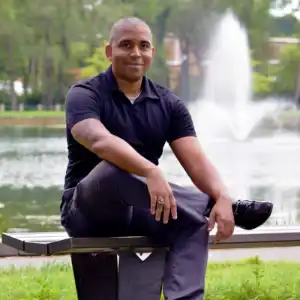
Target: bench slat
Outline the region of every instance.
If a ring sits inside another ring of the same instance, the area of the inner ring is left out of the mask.
[[[142,253],[146,252],[150,252],[155,248],[165,247],[165,245],[159,244],[146,237],[131,237],[87,238],[71,238],[64,232],[40,232],[36,233],[4,233],[2,236],[2,242],[7,245],[24,252],[29,253],[43,255],[49,255],[79,252],[116,252],[132,250]],[[237,229],[231,238],[211,245],[211,248],[260,247],[289,246],[300,246],[300,227],[268,227],[250,231]],[[215,234],[215,230],[210,236],[210,242],[211,244]]]
[[[54,242],[49,244],[49,254],[65,251],[72,249],[76,252],[91,252],[91,249],[102,251],[121,251],[132,250],[141,252],[151,252],[155,248],[162,248],[167,246],[153,241],[146,237],[110,237],[108,238],[72,238],[60,241]]]
[[[286,227],[276,226],[274,227],[263,227],[253,230],[248,231],[237,228],[235,230],[234,235],[244,234],[255,235],[260,235],[264,233],[274,234],[281,233],[300,233],[300,226],[290,226]],[[67,233],[63,231],[60,231],[56,232],[33,232],[11,233],[6,233],[13,237],[22,239],[26,240],[27,239],[37,238],[58,240],[69,237]],[[216,230],[212,230],[212,235],[214,235]],[[132,237],[119,237],[127,239]]]
[[[116,251],[124,251],[130,249],[138,249],[141,253],[151,251],[155,248],[164,247],[166,246],[154,242],[150,239],[146,237],[121,237],[99,238],[70,238],[70,237],[58,239],[57,237],[53,237],[53,239],[43,238],[39,232],[40,237],[34,237],[32,233],[31,237],[26,233],[23,238],[21,234],[12,234],[4,233],[2,236],[2,242],[5,244],[24,252],[45,255],[50,255],[68,252],[91,252],[92,249],[94,252],[101,251],[109,252]]]

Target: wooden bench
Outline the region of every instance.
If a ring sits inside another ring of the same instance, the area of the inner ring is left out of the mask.
[[[2,243],[18,250],[18,255],[46,256],[70,254],[73,270],[78,299],[83,300],[159,300],[163,281],[163,273],[166,255],[168,250],[166,245],[158,244],[145,237],[123,237],[101,238],[72,238],[63,232],[42,232],[40,233],[3,233],[2,238]],[[236,230],[235,234],[229,239],[216,244],[211,244],[211,248],[237,248],[254,247],[258,248],[265,247],[300,246],[300,227],[294,227],[280,228],[276,227],[249,231]],[[214,236],[214,232],[210,237],[210,244]]]

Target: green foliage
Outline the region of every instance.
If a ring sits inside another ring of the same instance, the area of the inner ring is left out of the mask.
[[[208,268],[206,286],[207,284],[207,291],[205,300],[234,300],[255,299],[259,300],[298,299],[300,296],[300,289],[299,285],[300,279],[300,272],[299,265],[295,263],[281,262],[272,262],[270,263],[261,261],[257,256],[244,261],[236,263],[219,263],[213,264]]]
[[[287,300],[285,299],[294,300],[300,299],[300,264],[291,262],[267,262],[261,261],[257,256],[243,261],[231,262],[209,263],[207,271],[205,300]],[[29,299],[42,300],[48,299],[55,300],[75,300],[76,296],[75,287],[72,270],[69,264],[55,264],[51,263],[37,269],[32,267],[4,269],[0,270],[0,285],[1,283],[0,296],[0,300],[20,299],[25,300]]]
[[[43,96],[42,92],[36,90],[31,93],[25,94],[20,97],[20,102],[22,102],[27,105],[31,106],[35,106],[40,103],[42,102]]]
[[[0,90],[0,103],[6,104],[6,105],[10,104],[11,100],[10,94],[5,90]]]
[[[285,46],[279,59],[280,63],[275,67],[273,72],[276,77],[276,80],[274,84],[274,88],[276,92],[281,93],[292,93],[295,91],[297,82],[298,74],[300,70],[300,46],[297,44],[293,44]]]
[[[269,14],[269,10],[276,0],[249,0],[245,1],[237,0],[166,0],[162,1],[154,0],[131,0],[79,1],[61,0],[44,1],[38,0],[8,0],[0,2],[0,81],[7,81],[11,82],[17,79],[23,79],[26,88],[32,89],[35,95],[42,92],[41,100],[44,105],[50,107],[55,103],[63,103],[65,93],[77,78],[78,70],[82,70],[81,76],[86,77],[103,70],[109,63],[104,56],[101,46],[97,48],[100,42],[107,38],[112,23],[121,17],[132,15],[140,17],[150,24],[156,41],[156,54],[152,69],[149,72],[149,76],[161,83],[167,83],[168,71],[164,63],[163,40],[167,33],[172,32],[180,38],[182,51],[186,53],[188,46],[196,58],[196,62],[200,65],[215,21],[229,8],[235,12],[240,20],[247,28],[251,47],[255,59],[263,62],[267,61],[267,46],[270,29],[276,22],[275,31],[278,35],[289,34],[297,34],[299,22],[291,17],[286,17],[277,22]],[[290,77],[294,72],[292,63],[284,69],[290,76],[284,81],[283,76],[277,83],[283,86],[276,89],[285,91],[293,89],[295,79]],[[268,91],[268,80],[260,74],[254,74],[254,78],[259,91]],[[9,99],[5,98],[5,102],[16,102],[13,91],[8,91]],[[288,2],[280,1],[280,6],[284,7]]]
[[[269,77],[258,72],[253,71],[253,93],[256,94],[267,94],[271,92],[273,80]]]
[[[148,72],[147,74],[151,79],[160,84],[166,86],[168,85],[168,68],[166,64],[165,55],[164,49],[158,43],[155,49],[155,54],[153,60],[152,66]]]
[[[254,60],[252,62],[253,71],[252,72],[253,93],[256,94],[260,95],[267,94],[271,92],[272,88],[273,79],[262,73],[262,71],[260,71],[260,72],[255,69],[258,69],[261,65],[262,63],[258,61]]]
[[[88,64],[80,70],[80,77],[83,78],[88,78],[96,75],[101,72],[105,71],[109,66],[110,62],[107,58],[105,52],[105,41],[102,45],[95,49],[92,56],[88,58],[85,59],[85,63]]]

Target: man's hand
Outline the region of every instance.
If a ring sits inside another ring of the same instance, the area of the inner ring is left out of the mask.
[[[161,220],[161,216],[163,213],[163,223],[167,224],[171,214],[173,219],[177,219],[177,208],[176,201],[173,195],[172,190],[168,183],[164,177],[160,169],[158,167],[151,170],[147,176],[147,185],[151,200],[150,210],[152,215],[155,215],[156,222]]]
[[[231,237],[234,231],[234,217],[232,209],[232,202],[230,198],[226,196],[220,196],[216,201],[216,203],[213,208],[210,214],[208,226],[208,230],[210,231],[214,228],[215,224],[216,222],[217,224],[217,232],[214,241],[217,242],[228,238]]]

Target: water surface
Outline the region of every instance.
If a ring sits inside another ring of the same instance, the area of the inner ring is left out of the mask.
[[[0,230],[23,231],[38,231],[61,230],[59,219],[59,210],[60,198],[67,161],[67,155],[64,129],[44,128],[29,128],[15,127],[15,128],[0,128]],[[266,225],[294,225],[300,223],[300,187],[299,183],[300,173],[300,137],[297,132],[281,131],[257,133],[245,141],[235,141],[230,138],[206,138],[201,140],[207,154],[217,167],[233,196],[262,200],[267,199],[274,203],[274,214]],[[167,146],[160,163],[168,179],[182,185],[192,185],[190,180]]]

